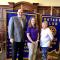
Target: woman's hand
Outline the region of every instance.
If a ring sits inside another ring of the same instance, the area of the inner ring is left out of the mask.
[[[40,41],[38,40],[35,42],[38,43]]]
[[[36,44],[34,43],[36,42],[32,41],[33,44]]]

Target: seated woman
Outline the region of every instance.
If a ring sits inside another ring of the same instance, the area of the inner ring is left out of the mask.
[[[29,60],[35,60],[37,48],[39,39],[39,35],[38,31],[37,22],[36,23],[35,17],[31,17],[28,24],[27,33],[28,42],[27,43],[29,51]]]

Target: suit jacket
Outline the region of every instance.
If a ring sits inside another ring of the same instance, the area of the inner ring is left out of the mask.
[[[9,39],[13,38],[15,42],[22,42],[24,39],[24,32],[25,30],[24,29],[26,25],[26,20],[25,16],[20,17],[16,16],[12,17],[11,17],[9,21],[8,30]],[[23,26],[22,28],[21,20],[22,18]]]

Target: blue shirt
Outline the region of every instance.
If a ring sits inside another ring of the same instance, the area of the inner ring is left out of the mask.
[[[27,29],[27,33],[29,33],[31,38],[33,41],[37,41],[38,33],[38,28],[32,27],[28,27]],[[28,42],[30,42],[29,39]]]

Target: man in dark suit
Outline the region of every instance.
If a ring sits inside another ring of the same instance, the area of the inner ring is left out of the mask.
[[[25,29],[24,31],[26,23],[26,19],[24,15],[23,14],[22,15],[23,11],[22,9],[19,9],[17,13],[17,16],[11,17],[9,21],[8,29],[8,33],[10,41],[12,44],[13,49],[12,54],[12,60],[16,60],[17,53],[17,51],[19,55],[18,56],[18,60],[23,60],[23,52],[24,48],[23,50],[24,46],[24,33]]]

